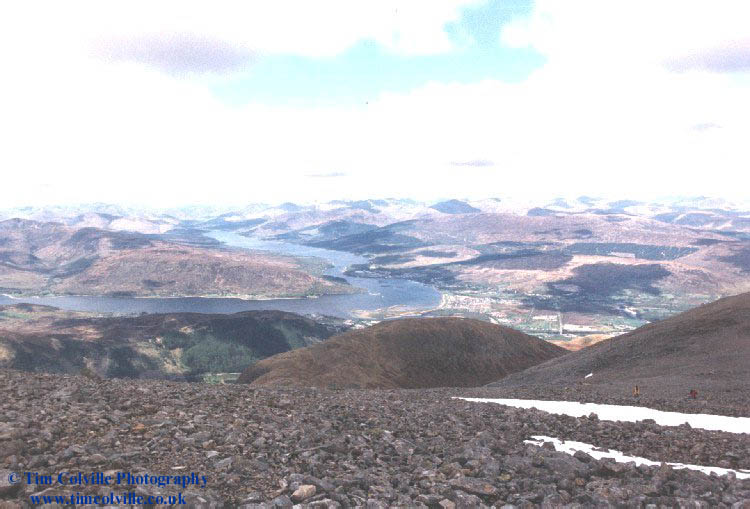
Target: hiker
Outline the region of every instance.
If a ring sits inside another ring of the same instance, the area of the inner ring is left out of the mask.
[[[640,395],[640,391],[639,386],[635,385],[633,389],[633,397],[639,397]]]
[[[690,395],[692,399],[697,399],[697,390],[693,389],[690,390]]]

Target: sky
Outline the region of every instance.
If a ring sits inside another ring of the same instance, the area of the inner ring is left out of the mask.
[[[396,197],[418,199],[600,195],[624,200],[669,195],[707,195],[731,199],[746,198],[750,158],[750,3],[746,1],[548,0],[351,0],[161,1],[42,0],[31,2],[3,2],[0,8],[0,140],[0,207],[74,203],[91,201],[161,206]]]

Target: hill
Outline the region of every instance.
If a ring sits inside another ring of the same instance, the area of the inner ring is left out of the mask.
[[[33,295],[51,294],[64,295],[155,296],[231,296],[254,297],[296,297],[334,293],[351,293],[356,290],[348,286],[306,273],[299,262],[293,258],[212,247],[193,246],[167,240],[164,236],[150,235],[134,232],[110,231],[92,227],[76,228],[57,223],[17,219],[0,221],[0,292]]]
[[[394,388],[465,387],[481,385],[565,353],[563,349],[509,328],[477,320],[458,318],[417,318],[386,321],[364,329],[353,330],[334,337],[324,343],[274,356],[254,364],[243,372],[237,382],[261,385],[366,388]]]
[[[63,373],[78,373],[84,366],[104,377],[137,378],[192,378],[207,373],[239,372],[254,361],[282,352],[319,342],[346,329],[345,325],[332,319],[324,323],[297,314],[278,311],[249,311],[231,314],[172,313],[131,316],[105,316],[65,311],[52,307],[27,304],[0,306],[0,368]]]
[[[639,328],[626,334],[608,339],[589,347],[532,367],[491,385],[495,387],[567,386],[586,385],[613,395],[628,394],[634,385],[639,385],[642,395],[670,398],[685,398],[691,389],[696,389],[702,399],[724,399],[747,392],[750,380],[750,292],[725,298]]]
[[[481,212],[481,210],[472,206],[465,202],[455,199],[444,201],[431,206],[430,208],[437,210],[446,214],[464,214]]]

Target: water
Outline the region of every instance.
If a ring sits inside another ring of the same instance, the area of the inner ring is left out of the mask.
[[[249,310],[279,310],[304,314],[316,313],[347,318],[353,316],[353,311],[371,311],[396,306],[412,311],[431,309],[440,303],[440,293],[430,286],[408,280],[357,278],[342,275],[348,266],[358,263],[366,263],[368,259],[354,254],[275,241],[266,241],[245,237],[231,232],[213,231],[208,234],[229,246],[299,256],[316,257],[324,259],[332,265],[325,274],[345,278],[351,285],[364,289],[364,293],[348,295],[328,295],[317,298],[297,299],[246,300],[231,298],[133,298],[72,296],[12,298],[0,295],[0,305],[24,302],[54,306],[68,310],[107,313],[164,313],[173,312],[232,313]]]

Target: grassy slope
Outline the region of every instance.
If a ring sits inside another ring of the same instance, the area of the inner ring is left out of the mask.
[[[517,331],[482,321],[458,318],[424,318],[387,321],[368,328],[350,331],[320,344],[271,357],[248,368],[240,378],[240,382],[262,385],[332,386],[372,388],[418,388],[448,386],[473,386],[482,385],[524,368],[565,353],[563,349]]]
[[[664,320],[646,325],[626,334],[611,338],[558,359],[554,359],[507,378],[493,385],[501,387],[521,387],[535,385],[574,385],[583,383],[612,390],[621,394],[634,385],[639,385],[642,392],[651,392],[669,397],[685,397],[691,388],[695,388],[702,394],[714,394],[720,398],[722,393],[736,390],[746,392],[750,381],[750,292],[716,301]],[[593,373],[592,377],[583,379],[589,373]]]
[[[0,306],[0,366],[31,371],[74,373],[86,366],[103,376],[124,377],[170,377],[210,372],[241,371],[250,363],[281,352],[321,341],[342,330],[343,326],[320,323],[296,314],[277,311],[251,311],[227,315],[221,314],[175,313],[123,317],[99,316],[68,312],[45,306],[19,304],[12,306]]]

